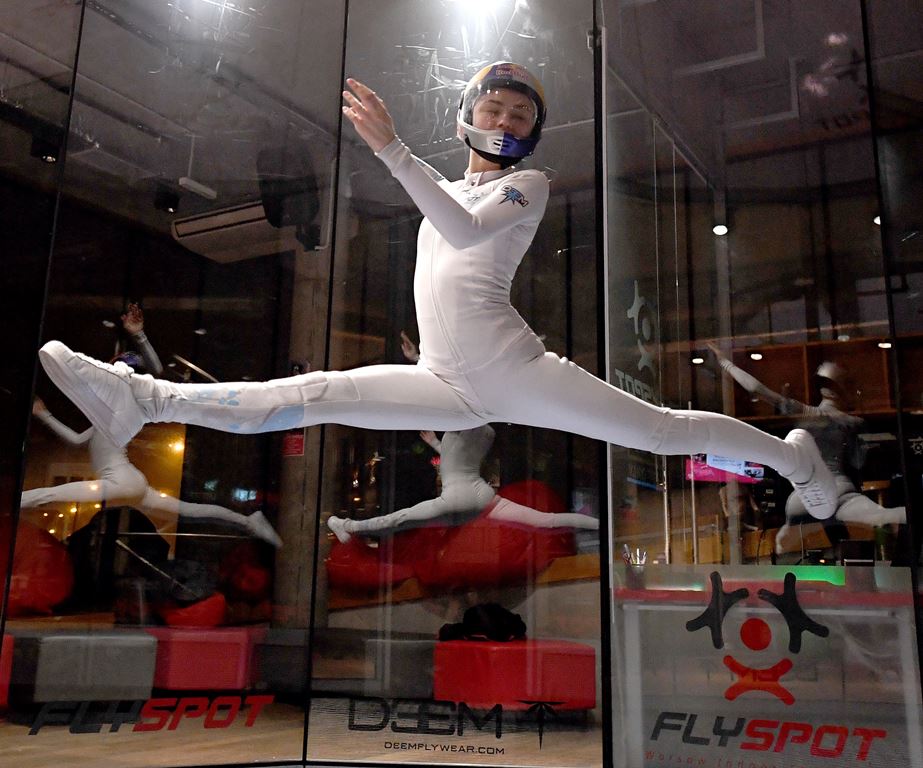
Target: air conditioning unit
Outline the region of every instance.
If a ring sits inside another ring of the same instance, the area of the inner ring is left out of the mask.
[[[171,231],[175,240],[189,250],[220,263],[227,263],[289,251],[301,253],[306,250],[296,238],[296,226],[292,225],[279,228],[274,227],[267,221],[262,201],[257,201],[172,220]]]

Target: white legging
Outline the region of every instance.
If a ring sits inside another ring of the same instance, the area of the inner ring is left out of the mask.
[[[502,421],[542,428],[556,429],[628,447],[668,455],[712,453],[763,463],[789,477],[799,466],[793,445],[733,418],[714,412],[664,409],[645,402],[594,377],[570,361],[548,352],[527,359],[513,351],[475,372],[437,375],[424,366],[376,365],[343,372],[316,372],[271,381],[210,384],[180,384],[135,376],[134,392],[148,420],[192,424],[235,433],[259,433],[329,423],[379,430],[463,430],[492,421]]]
[[[836,475],[838,502],[834,518],[838,522],[880,526],[888,524],[906,524],[906,507],[885,508],[866,496],[858,492],[852,482],[843,475]],[[787,523],[794,518],[808,514],[801,499],[795,494],[791,494],[786,503],[786,518]]]
[[[149,487],[146,479],[141,472],[131,465],[122,465],[111,470],[106,477],[97,480],[70,482],[55,486],[26,490],[21,495],[21,508],[33,508],[54,503],[120,503],[136,507],[149,517],[159,532],[174,524],[177,516],[218,520],[248,529],[247,517],[230,509],[218,505],[187,502],[157,492]]]
[[[476,517],[487,505],[494,503],[487,515],[488,519],[531,528],[556,528],[560,527],[598,529],[598,519],[589,516],[575,513],[546,513],[514,502],[496,495],[493,488],[483,480],[473,480],[469,483],[457,484],[448,490],[444,489],[441,496],[389,514],[364,520],[344,520],[344,528],[349,534],[390,533],[417,527],[439,518],[447,518],[446,523],[456,523],[465,521],[447,519],[451,516]]]

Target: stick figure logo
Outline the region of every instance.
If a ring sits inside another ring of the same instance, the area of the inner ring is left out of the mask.
[[[744,694],[755,691],[770,693],[787,705],[794,704],[794,696],[781,682],[781,678],[792,669],[793,662],[785,657],[769,667],[761,668],[749,667],[728,654],[722,659],[725,665],[738,679],[725,690],[725,698],[732,701]],[[795,654],[800,653],[803,633],[807,631],[819,637],[828,637],[829,629],[809,618],[799,604],[795,588],[796,576],[790,572],[785,575],[782,593],[775,593],[765,589],[758,590],[757,596],[777,609],[785,619],[789,632],[788,652]],[[713,647],[723,649],[724,642],[722,626],[726,614],[733,605],[749,597],[750,590],[743,588],[728,592],[724,591],[720,575],[715,571],[710,574],[712,592],[709,605],[703,613],[686,623],[686,631],[693,632],[705,627],[710,629]],[[746,647],[754,651],[764,651],[772,641],[772,631],[768,624],[761,618],[748,618],[740,628],[740,637]]]
[[[534,717],[538,727],[539,745],[542,749],[544,727],[547,719],[557,719],[557,714],[553,707],[565,703],[561,701],[544,701],[520,700],[520,702],[530,705],[526,711],[526,713]]]
[[[627,311],[627,317],[633,320],[639,354],[639,359],[637,366],[639,371],[647,367],[653,374],[653,360],[651,352],[647,345],[652,339],[653,333],[652,310],[645,298],[640,295],[638,281],[634,281],[634,298],[632,306]]]

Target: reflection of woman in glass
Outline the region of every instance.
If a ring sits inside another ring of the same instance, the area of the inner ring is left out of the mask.
[[[857,523],[872,526],[906,522],[906,511],[904,507],[885,508],[859,492],[849,476],[850,471],[861,467],[863,456],[855,436],[862,419],[846,413],[846,371],[834,362],[824,362],[817,368],[816,375],[820,386],[821,400],[817,406],[811,406],[771,390],[754,377],[723,356],[715,345],[709,345],[723,371],[748,392],[771,405],[782,414],[802,417],[804,426],[814,437],[824,459],[835,478],[837,494],[835,520],[844,523]],[[779,530],[776,539],[776,549],[779,554],[787,550],[786,541],[792,521],[808,511],[800,498],[792,494],[786,504],[786,522]]]
[[[349,78],[343,113],[404,188],[425,217],[419,230],[414,289],[422,356],[417,366],[377,365],[341,372],[317,372],[263,383],[177,384],[134,375],[122,366],[108,366],[74,353],[59,342],[48,342],[39,354],[48,374],[97,425],[123,445],[148,421],[176,421],[240,433],[256,433],[331,422],[370,429],[433,429],[455,431],[474,428],[495,420],[566,431],[628,447],[664,454],[720,453],[769,465],[793,481],[814,516],[826,517],[835,509],[835,485],[809,434],[796,429],[784,441],[722,414],[657,408],[606,383],[548,351],[509,302],[511,281],[541,222],[549,194],[548,180],[539,170],[513,170],[511,166],[534,151],[546,116],[542,86],[523,66],[500,62],[482,69],[467,85],[458,114],[458,134],[471,149],[466,177],[452,183],[414,157],[395,135],[393,122],[382,100],[366,86]]]
[[[492,505],[487,517],[493,520],[535,528],[550,528],[567,527],[597,530],[599,522],[596,518],[576,513],[547,513],[515,503],[496,494],[495,490],[480,476],[480,467],[494,440],[494,431],[488,424],[469,430],[445,432],[441,442],[432,431],[420,432],[421,438],[440,454],[439,472],[442,486],[440,496],[392,513],[360,521],[330,516],[326,523],[341,542],[348,542],[352,534],[386,534],[413,527],[441,518],[440,524],[460,524],[476,516],[485,508]]]
[[[95,480],[71,482],[55,486],[23,491],[20,507],[31,508],[54,503],[120,503],[134,506],[150,518],[159,532],[172,528],[178,516],[222,521],[239,527],[277,547],[281,546],[282,541],[262,512],[258,511],[248,516],[218,505],[186,502],[150,488],[146,477],[130,463],[125,448],[117,444],[100,429],[92,427],[78,434],[55,418],[40,399],[35,398],[32,414],[61,439],[74,447],[87,444]],[[124,351],[115,358],[122,364],[142,368],[156,375],[163,371],[162,363],[144,332],[143,312],[138,304],[132,302],[121,318],[124,329],[130,336],[136,351]]]

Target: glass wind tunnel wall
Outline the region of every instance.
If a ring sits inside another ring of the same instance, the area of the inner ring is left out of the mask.
[[[27,2],[0,12],[0,193],[9,302],[2,311],[9,336],[0,400],[9,427],[2,442],[0,556],[6,579],[0,652],[0,741],[22,766],[44,766],[66,751],[69,765],[211,765],[342,763],[649,766],[765,762],[781,766],[923,764],[913,578],[920,548],[912,533],[921,494],[919,250],[919,10],[910,2],[819,0],[803,5],[754,0],[499,0],[490,4],[449,0],[252,0],[87,0],[83,3]],[[511,302],[550,349],[654,405],[724,412],[778,437],[801,425],[834,446],[844,502],[826,524],[799,514],[790,485],[771,469],[718,453],[664,457],[501,421],[476,474],[500,496],[542,515],[579,513],[583,526],[548,528],[498,522],[487,507],[423,526],[338,539],[327,525],[332,516],[374,528],[390,513],[436,498],[444,489],[437,435],[329,426],[247,436],[172,423],[148,425],[124,450],[104,442],[34,363],[35,344],[53,337],[105,361],[125,353],[171,382],[251,381],[376,364],[411,365],[420,348],[413,286],[419,211],[340,114],[343,75],[366,81],[387,102],[402,141],[447,179],[461,178],[468,154],[455,137],[455,109],[466,80],[496,59],[523,61],[543,82],[550,114],[537,154],[523,163],[551,179],[549,207],[512,286]],[[26,432],[33,373],[37,400]],[[809,410],[832,400],[838,415]]]
[[[312,760],[601,765],[603,740],[599,588],[600,446],[592,441],[501,423],[479,473],[498,493],[545,521],[554,513],[579,513],[578,528],[510,525],[470,512],[425,528],[337,542],[326,528],[329,515],[367,521],[440,494],[439,456],[421,436],[332,426],[248,436],[173,423],[150,424],[124,449],[105,440],[39,370],[25,469],[0,674],[10,668],[1,738],[29,765],[43,765],[59,741],[74,765],[115,764],[129,751],[146,765],[250,764]],[[41,334],[105,361],[120,357],[176,384],[248,381],[380,363],[408,364],[418,342],[411,285],[419,214],[379,161],[340,120],[342,72],[367,80],[391,107],[401,137],[413,151],[450,178],[462,174],[467,156],[454,136],[455,108],[464,82],[485,64],[501,57],[524,61],[544,83],[551,113],[534,166],[552,178],[552,196],[540,231],[514,283],[512,301],[551,348],[597,371],[593,51],[586,47],[592,4],[499,2],[479,15],[462,3],[409,1],[391,4],[263,0],[249,3],[86,2],[67,19],[74,46],[81,35],[72,105],[62,98],[58,126],[70,125]],[[512,642],[436,642],[442,625],[462,625],[468,609],[514,628]],[[49,219],[29,236],[48,237],[55,181],[38,158],[12,176],[12,197],[41,180]],[[23,356],[33,359],[44,274],[38,251],[24,266],[36,294]],[[26,53],[14,44],[4,54],[26,67],[46,42],[37,39]],[[516,672],[504,686],[489,687],[497,664]],[[25,86],[19,93],[27,112],[43,113]],[[28,385],[19,384],[22,420],[28,410]],[[216,395],[233,406],[234,386]],[[26,14],[37,24],[44,11],[37,5]],[[50,80],[42,68],[33,89]]]
[[[894,360],[894,324],[903,318],[913,270],[882,237],[876,159],[885,171],[886,210],[900,211],[908,182],[905,152],[913,139],[903,120],[894,140],[874,134],[872,118],[896,120],[886,105],[878,114],[866,79],[864,11],[882,26],[896,21],[875,4],[825,3],[787,11],[768,3],[602,3],[600,14],[605,53],[609,380],[657,404],[723,411],[780,437],[796,426],[811,430],[837,474],[841,494],[836,515],[824,524],[804,515],[788,483],[771,470],[716,453],[660,459],[616,448],[611,455],[612,551],[624,550],[624,562],[614,566],[613,689],[624,693],[614,706],[614,764],[644,766],[683,760],[732,764],[770,750],[777,765],[860,764],[867,760],[921,760],[921,712],[911,579],[913,503],[920,479],[906,431],[911,417],[898,421],[914,367],[911,337]],[[907,94],[894,56],[911,57],[912,35],[905,34],[871,60],[889,89]],[[782,735],[788,721],[800,728],[797,741]],[[796,640],[793,611],[805,622]],[[896,104],[887,90],[880,102]]]

